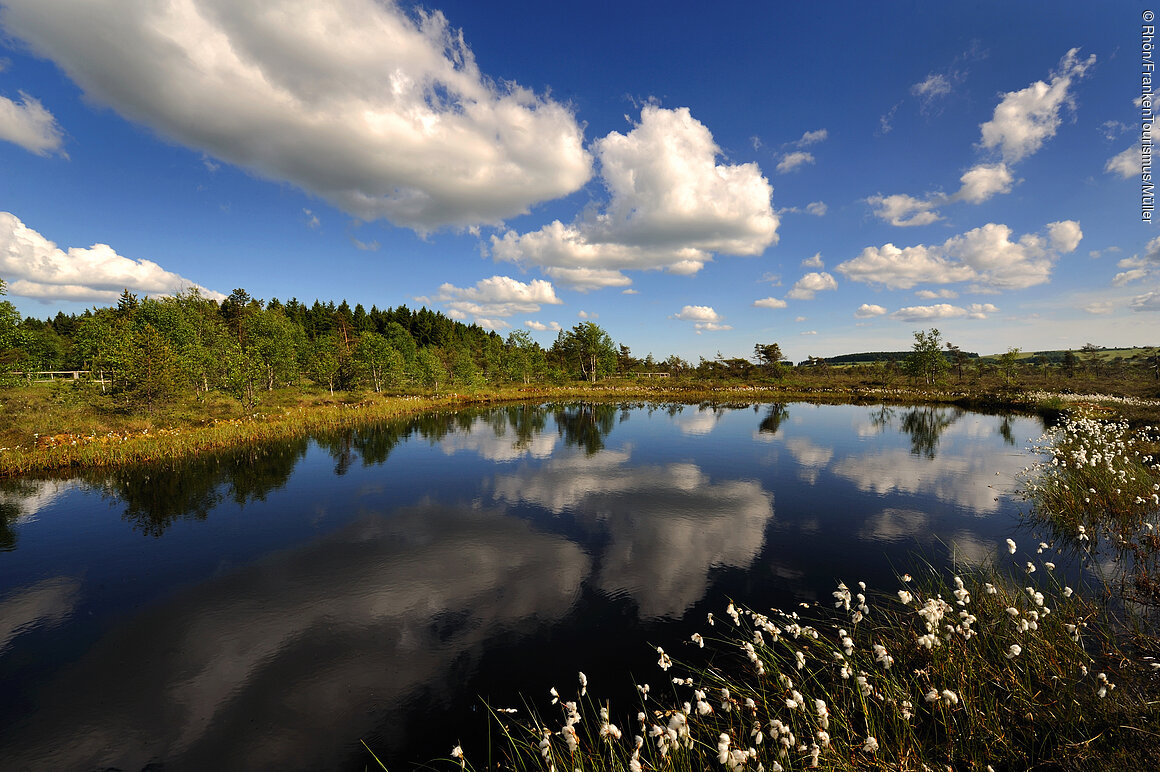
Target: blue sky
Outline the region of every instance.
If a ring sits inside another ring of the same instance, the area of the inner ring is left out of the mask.
[[[635,3],[449,2],[420,6],[376,0],[51,0],[0,0],[0,276],[21,313],[39,318],[114,302],[122,288],[154,297],[194,285],[224,295],[241,286],[254,297],[429,307],[501,332],[527,327],[546,345],[560,328],[593,319],[638,356],[749,356],[756,342],[778,342],[789,357],[909,348],[914,330],[938,326],[946,339],[972,352],[1157,344],[1160,327],[1160,240],[1141,216],[1142,8],[1132,3]]]

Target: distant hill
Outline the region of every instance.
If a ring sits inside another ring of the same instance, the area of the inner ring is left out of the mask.
[[[1101,347],[1094,351],[1085,351],[1078,349],[1070,350],[1082,361],[1087,361],[1093,358],[1097,358],[1102,362],[1110,362],[1118,359],[1129,360],[1138,356],[1151,356],[1156,348],[1139,347],[1113,348]],[[1023,361],[1034,359],[1039,362],[1046,361],[1052,364],[1061,364],[1069,350],[1048,350],[1046,351],[1021,351],[1018,360]],[[979,358],[988,361],[997,361],[1002,354],[989,354]]]
[[[909,351],[893,351],[891,352],[869,352],[845,354],[832,357],[820,358],[822,362],[834,366],[848,366],[864,364],[871,364],[881,361],[889,361],[902,362],[913,352]],[[974,359],[980,356],[974,352],[963,352],[970,358]],[[943,352],[948,361],[954,361],[949,352]],[[810,366],[809,360],[797,363],[800,366]],[[815,358],[814,362],[819,361]]]
[[[822,358],[813,358],[812,363],[816,364],[820,362],[833,366],[844,367],[886,361],[902,362],[913,352],[908,351],[887,351],[854,353]],[[1082,362],[1096,358],[1103,362],[1112,362],[1119,359],[1130,360],[1138,356],[1153,356],[1156,348],[1138,347],[1114,348],[1101,347],[1095,351],[1071,350]],[[1061,365],[1069,350],[1050,350],[1046,351],[1021,351],[1018,360],[1025,362],[1032,360],[1038,363],[1045,361],[1053,365]],[[1002,353],[982,355],[975,352],[964,352],[969,359],[997,363]],[[798,362],[798,366],[811,366],[811,361]],[[953,361],[950,352],[943,352],[948,361]]]

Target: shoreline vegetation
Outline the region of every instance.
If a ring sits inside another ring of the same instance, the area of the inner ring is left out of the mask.
[[[638,357],[590,320],[559,330],[551,346],[543,346],[524,328],[505,337],[474,324],[468,325],[426,308],[365,308],[361,305],[255,299],[240,287],[219,303],[192,289],[167,297],[140,299],[126,289],[115,305],[47,319],[23,318],[4,296],[6,284],[0,280],[0,477],[60,470],[113,466],[189,456],[259,441],[466,405],[531,400],[646,400],[697,403],[730,400],[950,404],[979,409],[1058,411],[1079,400],[1091,408],[1111,402],[1118,414],[1133,420],[1160,414],[1160,348],[1109,349],[1088,343],[1080,351],[1008,352],[980,357],[944,339],[938,329],[915,331],[911,350],[786,360],[778,342],[756,342],[750,358],[721,355],[691,363],[676,355]],[[1088,399],[1055,393],[1105,395]]]
[[[347,428],[434,411],[519,402],[636,401],[712,404],[735,402],[947,405],[980,410],[1008,410],[1054,416],[1077,409],[1091,415],[1122,416],[1136,423],[1160,418],[1160,400],[1111,394],[1078,394],[1012,389],[989,391],[918,386],[889,388],[861,384],[782,382],[700,382],[689,378],[664,382],[609,378],[594,384],[473,387],[461,392],[390,394],[358,391],[331,395],[324,391],[270,391],[268,404],[257,404],[253,412],[240,414],[237,401],[211,395],[147,414],[112,408],[99,398],[92,383],[66,380],[0,388],[0,408],[8,421],[0,433],[0,478],[30,474],[125,466],[164,459],[173,460],[256,443],[302,436],[311,432]]]

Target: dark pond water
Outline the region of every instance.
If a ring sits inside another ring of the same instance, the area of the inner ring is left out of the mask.
[[[936,563],[990,558],[1017,526],[1016,473],[1031,462],[1025,448],[1044,429],[1037,419],[976,414],[948,408],[789,405],[725,406],[535,405],[443,414],[167,466],[72,479],[0,481],[0,768],[57,770],[364,769],[370,761],[361,738],[396,770],[447,753],[458,739],[471,754],[486,723],[480,703],[521,705],[520,693],[540,702],[553,684],[574,691],[577,671],[585,671],[596,694],[623,694],[637,681],[664,681],[647,641],[675,648],[732,597],[757,608],[828,599],[837,578],[891,591],[919,553]]]

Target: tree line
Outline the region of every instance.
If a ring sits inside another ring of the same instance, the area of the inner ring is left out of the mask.
[[[57,313],[52,319],[24,318],[3,298],[5,286],[0,278],[0,382],[19,380],[16,374],[49,371],[87,371],[96,388],[120,405],[150,411],[184,396],[201,399],[211,393],[230,394],[249,410],[259,403],[263,392],[314,385],[333,394],[340,391],[468,390],[485,385],[593,382],[612,376],[655,375],[696,377],[700,381],[776,380],[790,373],[821,382],[840,375],[883,387],[903,378],[914,384],[932,385],[998,376],[1008,385],[1086,372],[1111,377],[1130,365],[1160,379],[1160,354],[1154,352],[1140,363],[1103,362],[1093,344],[1059,358],[1023,357],[1018,349],[1010,349],[993,364],[944,340],[938,330],[916,331],[913,348],[900,359],[882,357],[871,363],[830,369],[833,360],[814,356],[797,367],[784,359],[778,343],[756,343],[751,358],[716,356],[693,365],[678,356],[638,358],[595,323],[586,321],[559,331],[552,345],[544,348],[523,328],[504,336],[424,308],[365,309],[361,304],[260,300],[237,288],[220,303],[192,289],[167,297],[140,299],[125,289],[115,306],[91,308],[80,314]]]
[[[425,308],[413,310],[404,305],[383,310],[333,302],[263,301],[238,288],[220,303],[192,289],[167,297],[140,299],[125,289],[115,306],[92,308],[79,315],[60,312],[52,319],[22,318],[11,303],[0,299],[0,379],[18,380],[17,374],[51,371],[86,371],[100,390],[128,406],[152,410],[185,394],[200,398],[212,392],[230,393],[249,409],[258,403],[262,392],[313,384],[332,393],[363,388],[376,391],[468,389],[486,384],[563,383],[572,380],[596,381],[613,375],[646,372],[677,374],[690,368],[680,357],[636,359],[626,345],[616,345],[607,332],[591,321],[558,331],[556,341],[545,349],[524,329],[515,330],[506,337]]]

